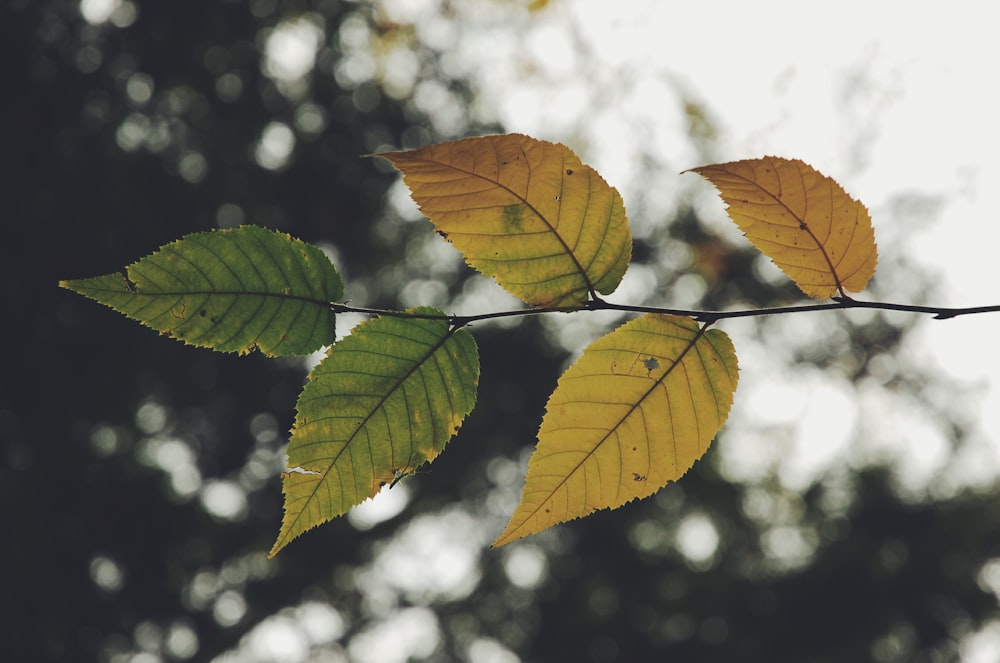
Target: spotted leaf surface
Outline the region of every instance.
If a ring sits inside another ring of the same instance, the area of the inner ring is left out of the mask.
[[[458,249],[473,268],[494,279],[505,289],[531,306],[575,306],[598,294],[609,294],[618,286],[631,258],[632,242],[621,195],[565,146],[517,134],[470,138],[433,145],[418,150],[379,153],[401,171],[415,201],[441,234]]]
[[[324,253],[316,247],[281,233],[254,226],[191,234],[164,246],[156,252],[126,267],[123,271],[86,279],[62,281],[60,285],[97,301],[145,325],[190,345],[243,354],[256,349],[269,356],[308,354],[335,340],[334,314],[329,305],[343,296],[343,281]]]
[[[503,533],[493,542],[495,547],[601,509],[615,509],[634,499],[650,496],[671,481],[677,480],[702,456],[728,416],[738,379],[737,357],[728,336],[720,330],[705,330],[691,318],[647,313],[592,343],[560,379],[550,398],[529,466],[521,501]]]

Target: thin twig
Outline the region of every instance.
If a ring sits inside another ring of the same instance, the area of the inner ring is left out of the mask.
[[[337,313],[358,313],[370,315],[443,320],[456,327],[462,327],[474,322],[510,317],[535,315],[549,313],[568,313],[578,311],[610,310],[614,311],[676,315],[690,317],[700,322],[711,323],[726,319],[834,310],[869,309],[898,311],[933,315],[934,319],[949,319],[965,315],[1000,312],[1000,305],[965,307],[960,308],[864,301],[846,297],[835,297],[828,303],[749,309],[713,311],[619,304],[599,299],[590,300],[577,307],[548,307],[519,309],[469,315],[440,314],[361,307],[345,304],[331,303],[331,309]]]

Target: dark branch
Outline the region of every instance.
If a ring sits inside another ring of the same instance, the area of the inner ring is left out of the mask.
[[[357,307],[346,304],[331,303],[331,309],[338,314],[350,312],[371,315],[445,320],[455,327],[463,327],[473,322],[510,317],[535,315],[547,313],[566,313],[578,311],[614,310],[612,311],[678,315],[690,317],[701,322],[710,324],[725,319],[835,310],[864,309],[888,310],[932,315],[936,319],[949,319],[965,315],[1000,312],[1000,305],[995,305],[957,308],[863,301],[844,296],[834,298],[830,303],[722,311],[712,311],[617,304],[598,299],[590,300],[578,307],[550,307],[510,310],[464,316]]]

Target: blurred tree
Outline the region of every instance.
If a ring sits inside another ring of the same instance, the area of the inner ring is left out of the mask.
[[[447,54],[366,3],[182,2],[15,0],[1,8],[5,179],[2,301],[5,359],[0,381],[0,507],[6,535],[0,579],[3,653],[8,660],[142,660],[337,661],[654,660],[957,661],[963,639],[997,621],[1000,541],[993,487],[908,495],[887,468],[843,468],[795,492],[774,471],[738,480],[726,451],[762,438],[776,443],[795,431],[736,421],[690,475],[652,499],[560,528],[496,552],[484,549],[513,507],[544,402],[568,356],[562,341],[571,323],[561,318],[475,326],[482,357],[480,405],[430,472],[406,479],[388,495],[403,512],[352,515],[309,533],[271,562],[263,560],[280,523],[282,448],[305,372],[304,363],[223,356],[173,343],[55,286],[58,280],[109,272],[188,232],[247,222],[276,227],[329,248],[349,284],[348,297],[359,305],[494,306],[476,297],[485,289],[397,199],[390,175],[359,155],[483,130],[466,110],[473,94],[443,63]],[[854,397],[888,392],[928,410],[955,449],[967,438],[963,415],[940,395],[962,391],[895,357],[909,324],[875,315],[824,317],[822,334],[799,334],[783,320],[759,320],[745,332],[793,370],[828,370],[843,377]],[[793,285],[771,280],[752,249],[730,243],[694,212],[684,209],[637,239],[637,263],[654,275],[647,303],[693,291],[700,307],[776,305],[796,297]],[[911,268],[882,265],[908,277],[916,293],[929,283]]]

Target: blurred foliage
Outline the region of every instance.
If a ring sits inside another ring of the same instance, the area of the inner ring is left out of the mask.
[[[224,356],[175,344],[57,287],[57,280],[112,270],[184,234],[247,221],[282,230],[329,248],[356,304],[394,306],[413,293],[431,292],[445,310],[480,287],[451,257],[436,257],[432,234],[393,204],[392,176],[361,154],[488,130],[469,119],[470,89],[437,65],[442,53],[365,3],[46,1],[12,0],[0,8],[5,153],[2,330],[6,355],[0,379],[0,507],[6,542],[0,581],[6,660],[126,660],[139,651],[159,660],[262,660],[487,660],[510,652],[521,660],[637,660],[956,661],[965,639],[997,622],[1000,540],[993,485],[907,493],[892,467],[844,467],[794,491],[771,473],[734,481],[718,446],[682,482],[624,510],[603,513],[496,553],[485,549],[515,501],[545,400],[567,358],[558,341],[561,323],[536,320],[474,327],[483,366],[479,406],[432,471],[407,478],[389,493],[412,498],[399,516],[377,522],[349,516],[305,536],[269,563],[264,558],[280,516],[282,452],[305,371],[300,361]],[[965,393],[899,353],[911,322],[876,315],[823,317],[808,335],[778,319],[755,322],[746,337],[771,340],[771,361],[801,372],[817,366],[847,381],[855,397],[877,395],[923,406],[957,455],[969,441]],[[712,307],[780,305],[796,298],[795,286],[772,277],[751,248],[739,245],[684,207],[636,239],[636,259],[649,274],[649,299]],[[261,56],[275,33],[317,43],[313,67],[300,76]],[[881,265],[892,298],[919,300],[933,291],[913,267]],[[723,450],[761,438],[776,445],[795,431],[763,425],[725,429]],[[688,111],[703,142],[710,134],[710,115]]]

